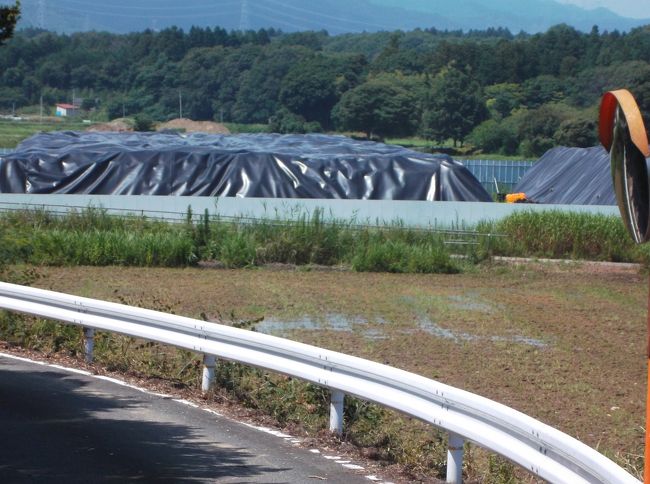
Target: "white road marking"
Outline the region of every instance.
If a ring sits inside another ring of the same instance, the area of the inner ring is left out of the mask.
[[[109,382],[135,390],[143,393],[149,395],[167,399],[172,399],[176,402],[185,405],[198,409],[220,417],[224,417],[223,415],[211,409],[203,407],[193,402],[183,399],[174,399],[172,395],[153,392],[141,387],[136,386],[115,378],[102,375],[97,375],[87,371],[39,361],[0,352],[0,357],[37,365],[49,367],[72,373],[86,376],[92,378]],[[246,422],[240,422],[225,416],[225,418],[257,430],[283,439],[293,444],[300,444],[302,441],[280,431],[266,427],[256,426]],[[365,468],[359,465],[353,464],[348,460],[344,460],[339,456],[322,455],[322,457],[331,461],[333,460],[345,468],[352,470],[365,470]],[[364,476],[374,482],[381,482],[383,480],[374,475]],[[308,451],[314,454],[321,454],[320,449],[308,449]],[[386,481],[382,484],[393,484]]]

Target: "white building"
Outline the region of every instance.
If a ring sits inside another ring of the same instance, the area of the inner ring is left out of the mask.
[[[63,103],[59,104],[56,104],[56,110],[55,115],[60,117],[73,116],[77,114],[77,109],[74,105],[70,104]]]

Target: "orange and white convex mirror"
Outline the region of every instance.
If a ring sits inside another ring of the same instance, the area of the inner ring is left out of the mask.
[[[609,151],[613,183],[620,212],[626,227],[636,243],[643,243],[650,240],[650,170],[648,165],[650,154],[647,135],[638,105],[630,92],[625,89],[607,92],[602,98],[600,110],[599,136],[602,144]]]

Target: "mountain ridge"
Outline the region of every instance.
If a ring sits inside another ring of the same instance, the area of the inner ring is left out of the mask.
[[[634,19],[622,17],[604,8],[589,10],[573,5],[559,3],[553,0],[453,0],[356,0],[353,7],[354,15],[350,15],[351,9],[349,0],[321,0],[317,5],[304,0],[212,0],[186,0],[181,4],[176,0],[139,0],[135,2],[124,0],[114,0],[108,4],[103,0],[22,0],[23,10],[19,28],[38,27],[65,33],[93,30],[121,33],[150,29],[157,30],[175,25],[181,28],[218,26],[228,30],[274,28],[288,32],[304,30],[326,30],[333,35],[351,32],[390,30],[411,30],[417,28],[435,28],[441,30],[482,30],[491,27],[504,27],[515,33],[522,31],[533,33],[545,31],[554,24],[566,23],[581,31],[589,31],[595,24],[602,30],[618,30],[625,31],[650,23],[650,19]]]

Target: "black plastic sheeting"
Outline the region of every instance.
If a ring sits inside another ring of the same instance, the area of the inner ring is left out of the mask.
[[[264,134],[226,135],[150,133],[58,132],[37,134],[21,143],[15,152],[0,158],[0,193],[29,193],[212,196],[286,198],[423,200],[436,201],[491,201],[491,197],[467,169],[446,155],[430,155],[395,146],[355,140],[341,136],[319,135],[284,135]]]
[[[512,192],[524,192],[529,201],[545,204],[607,205],[616,205],[616,198],[612,181],[609,154],[601,145],[587,148],[577,148],[557,147],[546,152],[525,174],[514,188]]]

